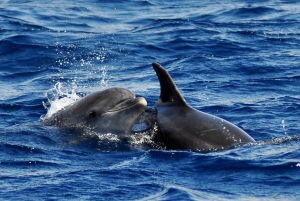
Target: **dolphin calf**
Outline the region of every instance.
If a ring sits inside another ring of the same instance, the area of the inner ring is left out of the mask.
[[[110,88],[103,91],[95,92],[84,97],[72,104],[62,109],[43,122],[47,125],[54,125],[63,127],[80,128],[86,128],[96,132],[104,134],[109,133],[117,134],[131,132],[132,129],[136,121],[145,110],[147,106],[146,100],[142,97],[138,98],[129,90],[122,88]]]
[[[158,130],[154,140],[163,144],[166,149],[178,149],[201,150],[224,149],[236,144],[241,143],[255,142],[255,140],[244,131],[230,122],[215,116],[196,110],[189,106],[184,98],[181,94],[168,72],[158,63],[152,63],[153,67],[159,79],[161,89],[159,98],[154,107],[157,111],[156,121],[158,128]]]

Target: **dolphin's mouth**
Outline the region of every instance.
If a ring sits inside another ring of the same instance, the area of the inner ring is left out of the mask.
[[[113,108],[108,110],[104,113],[103,114],[103,115],[107,113],[120,111],[125,110],[129,108],[135,107],[137,105],[145,106],[146,109],[147,103],[147,102],[145,98],[141,97],[137,98],[131,99],[126,99],[122,101],[114,106],[113,107]]]

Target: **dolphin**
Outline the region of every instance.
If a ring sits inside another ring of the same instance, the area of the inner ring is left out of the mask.
[[[63,127],[78,128],[86,128],[101,134],[111,133],[116,134],[123,134],[130,133],[136,121],[145,110],[147,106],[147,101],[142,97],[136,98],[132,92],[123,88],[110,88],[105,90],[92,93],[84,97],[72,104],[67,106],[51,116],[51,117],[44,120],[45,125],[54,125]]]
[[[225,149],[237,144],[255,142],[253,138],[240,128],[233,124],[223,119],[197,110],[189,106],[184,98],[181,94],[170,75],[159,63],[152,63],[153,67],[159,79],[161,89],[160,92],[160,97],[154,107],[157,111],[156,123],[157,123],[158,130],[154,140],[163,144],[166,149],[203,150]]]

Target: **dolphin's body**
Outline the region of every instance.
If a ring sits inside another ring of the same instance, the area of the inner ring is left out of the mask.
[[[158,63],[153,63],[153,67],[159,79],[161,90],[159,101],[154,106],[157,111],[157,115],[156,119],[158,130],[155,137],[158,142],[162,142],[166,149],[183,149],[200,150],[223,149],[239,143],[255,142],[254,139],[241,129],[233,124],[225,120],[215,116],[193,109],[188,105],[176,86],[168,72]]]
[[[96,92],[88,95],[59,111],[49,118],[43,121],[48,125],[55,125],[63,127],[80,128],[86,128],[99,133],[110,133],[117,134],[130,132],[139,116],[144,112],[147,106],[146,100],[142,97],[138,98],[129,90],[121,88],[111,88],[103,91]]]

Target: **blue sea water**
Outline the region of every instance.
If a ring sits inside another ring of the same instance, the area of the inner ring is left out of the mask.
[[[300,97],[299,93],[300,77],[300,3],[296,1],[275,0],[255,1],[250,0],[208,1],[188,0],[184,1],[132,0],[128,1],[118,0],[105,1],[93,0],[54,0],[50,2],[42,0],[2,0],[0,4],[0,130],[0,200],[300,200],[300,174]],[[242,128],[255,139],[256,143],[218,152],[202,153],[188,151],[158,150],[143,147],[143,142],[128,143],[114,138],[86,137],[70,130],[42,125],[41,118],[51,110],[55,110],[79,96],[114,86],[124,87],[147,99],[149,105],[153,105],[159,97],[159,82],[151,66],[154,61],[160,62],[169,72],[187,101],[194,108],[226,119]]]

